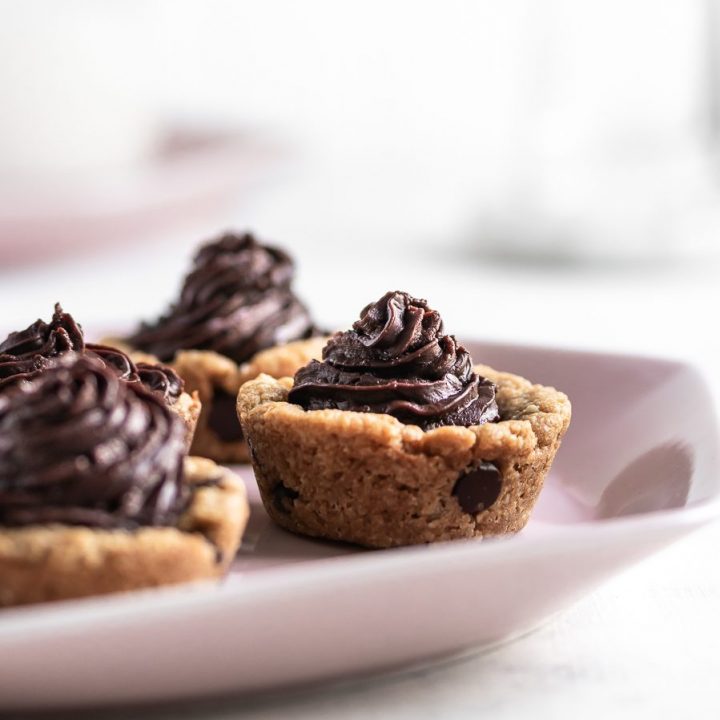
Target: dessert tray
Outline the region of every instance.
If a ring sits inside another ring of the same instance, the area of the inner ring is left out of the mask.
[[[719,441],[712,400],[706,384],[693,367],[676,361],[474,342],[465,344],[477,360],[564,390],[573,401],[573,421],[530,522],[520,534],[502,539],[451,542],[413,548],[372,551],[296,537],[274,526],[262,509],[250,466],[237,466],[249,489],[254,513],[228,580],[219,586],[210,583],[0,611],[0,709],[52,709],[164,701],[215,694],[256,692],[392,669],[506,641],[529,631],[613,575],[720,515]]]

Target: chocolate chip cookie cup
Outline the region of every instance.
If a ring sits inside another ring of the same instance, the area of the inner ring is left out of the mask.
[[[467,352],[451,336],[443,335],[441,319],[426,304],[403,293],[390,293],[366,309],[351,331],[334,335],[325,350],[323,363],[314,362],[297,372],[294,380],[262,376],[243,385],[238,396],[238,411],[251,451],[253,467],[266,511],[278,525],[296,533],[377,548],[516,533],[526,524],[570,420],[570,403],[563,393],[484,366],[472,366]]]
[[[216,578],[224,575],[239,545],[249,512],[244,486],[236,476],[207,459],[185,457],[183,424],[158,397],[138,383],[124,382],[96,357],[69,353],[57,359],[43,373],[0,393],[0,606],[28,604]]]
[[[200,248],[194,259],[192,270],[185,278],[178,301],[156,322],[144,324],[124,341],[129,351],[141,351],[170,364],[184,380],[188,389],[198,393],[202,408],[191,452],[224,462],[246,462],[249,454],[235,410],[238,390],[243,382],[262,373],[280,377],[291,374],[314,358],[319,358],[326,339],[320,338],[307,310],[291,289],[294,272],[293,262],[283,250],[259,244],[251,234],[227,234]]]

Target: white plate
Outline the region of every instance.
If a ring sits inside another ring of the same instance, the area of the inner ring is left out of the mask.
[[[694,369],[676,361],[472,343],[469,348],[477,360],[562,388],[573,399],[574,419],[528,528],[517,536],[490,541],[461,541],[424,547],[371,552],[295,537],[272,526],[259,505],[251,471],[241,468],[253,498],[253,516],[242,550],[227,581],[219,587],[205,584],[0,612],[0,709],[37,709],[153,701],[229,692],[252,692],[397,667],[477,647],[488,646],[528,631],[618,571],[660,549],[720,514],[717,426],[707,386]]]

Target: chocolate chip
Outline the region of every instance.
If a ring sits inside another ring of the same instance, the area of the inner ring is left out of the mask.
[[[273,504],[277,510],[288,513],[290,511],[293,501],[299,497],[299,493],[293,489],[286,486],[282,483],[279,483],[274,486],[272,491],[273,497]]]
[[[240,442],[243,438],[243,432],[237,416],[236,405],[236,397],[220,388],[216,387],[214,393],[210,408],[208,419],[208,426],[219,438],[222,442]]]
[[[478,467],[467,471],[460,476],[453,487],[452,494],[456,496],[463,511],[474,515],[492,506],[499,496],[502,486],[502,475],[496,466],[488,462],[482,462]]]

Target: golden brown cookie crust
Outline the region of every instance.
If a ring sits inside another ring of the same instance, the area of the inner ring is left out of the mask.
[[[201,403],[197,392],[189,393],[183,391],[174,404],[168,405],[169,409],[178,415],[185,425],[185,439],[186,451],[190,451],[201,410]]]
[[[389,415],[331,410],[306,411],[285,401],[293,380],[262,376],[245,384],[238,395],[238,412],[251,447],[253,465],[265,508],[276,523],[293,532],[374,547],[386,547],[518,532],[525,525],[571,418],[571,403],[563,393],[484,366],[476,366],[477,372],[496,383],[501,421],[472,427],[448,426],[428,431],[402,423]],[[463,511],[452,491],[459,476],[484,461],[493,462],[503,475],[500,497],[488,508],[473,516]]]
[[[176,527],[145,527],[134,531],[106,530],[58,525],[33,526],[0,529],[0,607],[89,596],[215,578],[223,575],[234,558],[247,522],[249,511],[244,485],[236,475],[206,459],[189,457],[185,461],[185,482],[194,487],[191,503]]]
[[[187,392],[197,392],[202,408],[196,425],[194,439],[191,449],[193,454],[211,458],[219,462],[236,463],[249,462],[249,456],[246,442],[242,440],[235,442],[225,442],[207,425],[216,387],[235,397],[243,383],[263,373],[276,377],[291,375],[312,359],[321,357],[322,349],[327,341],[326,336],[287,343],[259,352],[247,363],[239,365],[228,358],[212,351],[190,350],[178,352],[171,366],[183,378]]]

